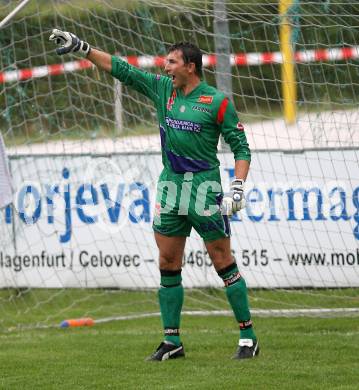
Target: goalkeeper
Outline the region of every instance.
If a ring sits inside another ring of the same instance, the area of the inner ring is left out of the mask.
[[[243,191],[250,164],[250,152],[243,128],[239,121],[232,102],[222,93],[202,81],[202,52],[192,43],[178,43],[169,48],[165,66],[166,76],[151,74],[138,69],[119,58],[93,48],[73,34],[55,29],[50,37],[58,46],[56,50],[59,55],[75,52],[84,56],[98,67],[152,100],[157,110],[161,141],[163,170],[159,178],[153,227],[155,238],[159,251],[159,265],[161,277],[161,284],[158,294],[165,339],[148,359],[161,361],[185,356],[180,336],[180,320],[184,294],[181,272],[185,243],[193,227],[203,239],[208,253],[219,276],[224,282],[227,297],[240,328],[239,343],[234,359],[252,358],[260,353],[258,343],[252,324],[248,302],[246,283],[231,255],[229,216],[243,208],[245,204]],[[230,146],[235,158],[235,177],[228,193],[222,194],[217,147],[220,134]]]

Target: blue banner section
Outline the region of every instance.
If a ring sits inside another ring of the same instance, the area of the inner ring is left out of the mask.
[[[64,166],[57,174],[59,179],[53,183],[43,183],[25,184],[19,187],[14,202],[15,207],[7,206],[5,213],[5,219],[0,223],[13,224],[15,212],[22,222],[28,225],[35,225],[41,220],[50,225],[56,223],[56,219],[61,218],[58,213],[54,218],[54,210],[62,209],[62,222],[63,230],[58,232],[58,238],[61,243],[66,243],[70,241],[73,235],[73,223],[74,215],[83,225],[96,225],[99,220],[99,210],[102,210],[101,221],[105,219],[108,224],[116,225],[121,217],[126,218],[130,224],[151,223],[154,206],[153,201],[155,193],[155,187],[138,181],[128,182],[119,181],[110,185],[104,181],[94,184],[90,182],[71,183],[71,169]],[[333,181],[329,187],[327,183],[304,186],[300,185],[288,187],[268,184],[257,186],[253,183],[249,183],[246,194],[247,204],[242,213],[231,217],[231,223],[239,223],[243,221],[248,221],[255,224],[277,224],[282,221],[292,224],[299,222],[345,222],[350,224],[353,236],[359,241],[359,186],[348,188]],[[228,182],[233,178],[234,168],[225,168],[223,174],[227,176]],[[29,209],[28,204],[34,205]],[[123,206],[126,199],[126,207]]]

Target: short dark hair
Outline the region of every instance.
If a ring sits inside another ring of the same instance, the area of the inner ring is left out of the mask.
[[[200,77],[202,77],[202,53],[200,49],[195,45],[189,42],[180,42],[174,44],[169,47],[168,52],[169,53],[174,51],[179,50],[182,52],[183,59],[185,64],[187,64],[191,62],[195,64],[195,73]]]

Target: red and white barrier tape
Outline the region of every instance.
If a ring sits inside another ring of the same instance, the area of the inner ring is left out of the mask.
[[[61,74],[72,72],[89,68],[93,66],[91,62],[87,60],[80,60],[64,63],[12,71],[0,72],[0,84],[10,82]],[[297,63],[306,63],[322,61],[329,61],[353,59],[359,58],[359,46],[352,47],[324,49],[303,51],[294,52],[294,58]],[[272,64],[279,64],[283,62],[282,56],[282,52],[268,52],[266,53],[243,53],[231,55],[230,62],[232,66],[246,66]],[[122,58],[131,64],[140,68],[163,67],[165,62],[165,56],[130,56]],[[208,67],[215,66],[216,62],[216,55],[203,55],[203,66]]]

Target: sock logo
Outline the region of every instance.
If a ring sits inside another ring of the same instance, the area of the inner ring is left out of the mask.
[[[247,329],[252,327],[252,320],[246,320],[248,321],[239,322],[239,326],[241,330]]]
[[[238,272],[237,272],[228,277],[229,278],[224,279],[224,283],[226,287],[227,287],[237,282],[241,277],[240,273]]]
[[[164,331],[165,336],[179,336],[180,333],[178,328],[166,328]]]

